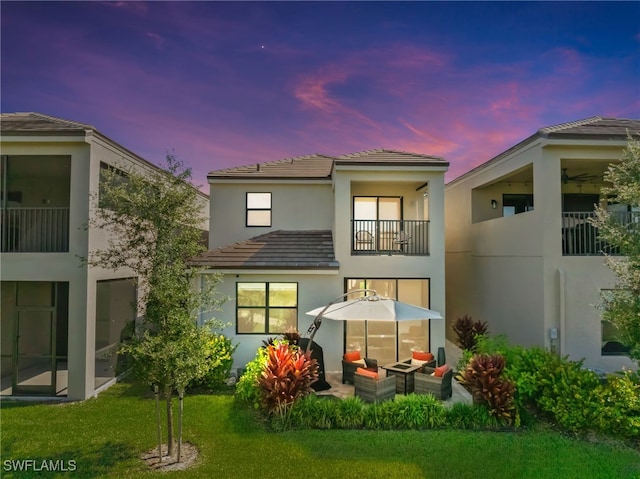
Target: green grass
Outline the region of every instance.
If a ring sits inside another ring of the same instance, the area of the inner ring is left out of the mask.
[[[62,404],[19,404],[3,401],[1,415],[1,450],[0,475],[4,478],[40,477],[105,478],[269,478],[273,477],[362,478],[450,478],[455,479],[474,478],[591,478],[640,479],[640,452],[609,444],[594,444],[571,439],[549,431],[526,431],[515,433],[500,433],[457,431],[365,431],[317,430],[276,433],[267,431],[252,413],[236,406],[231,395],[195,396],[185,398],[185,440],[196,444],[201,449],[198,464],[187,471],[159,473],[146,470],[139,458],[140,454],[155,445],[154,400],[140,398],[140,391],[128,384],[118,384],[95,398],[82,403]],[[17,473],[4,470],[4,461],[12,459],[59,460],[75,460],[78,468],[74,473]]]

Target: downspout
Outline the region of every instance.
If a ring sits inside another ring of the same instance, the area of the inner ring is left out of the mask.
[[[560,268],[558,269],[559,277],[559,325],[560,327],[559,356],[563,356],[566,350],[565,332],[566,330],[566,286],[565,273],[564,269]]]

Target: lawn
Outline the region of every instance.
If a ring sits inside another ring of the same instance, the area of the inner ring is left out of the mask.
[[[2,462],[0,475],[4,478],[42,477],[109,478],[179,477],[184,478],[250,478],[301,477],[366,479],[371,478],[455,478],[591,478],[640,479],[640,453],[610,444],[594,444],[576,440],[548,431],[527,431],[516,433],[489,433],[458,431],[295,431],[276,433],[267,431],[251,413],[236,406],[231,395],[202,395],[185,398],[185,440],[195,443],[200,449],[199,463],[187,471],[158,473],[146,470],[138,456],[155,445],[154,406],[152,399],[141,399],[139,390],[128,384],[118,384],[96,398],[80,403],[50,404],[29,404],[3,401],[1,415]],[[75,461],[76,471],[64,474],[7,471],[6,461],[20,459]]]

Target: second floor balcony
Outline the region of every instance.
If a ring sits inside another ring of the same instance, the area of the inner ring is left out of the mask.
[[[429,255],[429,220],[352,220],[352,248],[352,255]]]
[[[0,251],[4,253],[43,252],[69,252],[69,207],[45,207],[41,208],[21,207],[2,208],[1,217],[1,238]]]
[[[562,239],[563,255],[568,256],[592,256],[608,254],[609,255],[620,255],[619,248],[613,246],[604,240],[599,233],[599,229],[592,224],[592,220],[596,214],[592,212],[563,212],[562,215],[563,226],[562,231]],[[612,219],[626,228],[640,228],[640,212],[610,212]]]

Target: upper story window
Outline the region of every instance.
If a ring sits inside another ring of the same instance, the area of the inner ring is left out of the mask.
[[[278,334],[286,332],[290,328],[297,328],[297,283],[283,283],[254,282],[250,283],[237,283],[236,303],[237,307],[237,334]]]
[[[255,193],[251,192],[246,194],[246,226],[259,227],[270,227],[272,219],[272,202],[271,193]]]
[[[503,194],[503,216],[509,216],[529,211],[533,211],[534,207],[533,198],[533,194]]]
[[[368,197],[357,196],[353,198],[353,218],[356,220],[400,220],[402,216],[402,198],[398,197],[378,197],[374,196]]]

